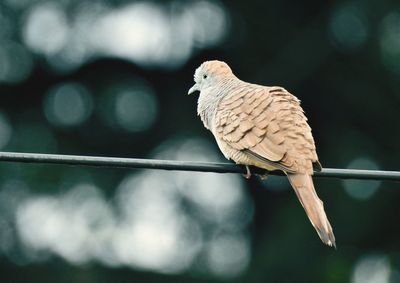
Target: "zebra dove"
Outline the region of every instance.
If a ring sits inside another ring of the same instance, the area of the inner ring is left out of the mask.
[[[318,160],[314,140],[299,100],[282,87],[271,87],[258,85],[245,82],[237,78],[226,63],[216,60],[205,62],[196,69],[194,77],[195,85],[189,90],[188,94],[199,91],[197,111],[205,127],[212,132],[220,149],[226,158],[232,160],[238,164],[246,165],[248,176],[250,173],[248,165],[256,166],[268,170],[282,170],[287,176],[296,194],[323,243],[336,247],[334,234],[324,210],[323,203],[317,195],[312,181],[313,170],[321,170],[321,166]]]

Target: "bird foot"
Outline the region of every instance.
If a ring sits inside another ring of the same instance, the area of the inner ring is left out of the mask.
[[[252,174],[251,173],[250,169],[248,165],[245,165],[246,169],[246,174],[242,174],[246,179],[250,179]]]
[[[267,172],[263,174],[254,174],[259,177],[261,181],[263,181],[267,180],[269,176],[268,172]]]

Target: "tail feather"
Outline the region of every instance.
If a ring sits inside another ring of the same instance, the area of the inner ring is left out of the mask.
[[[288,173],[287,175],[291,184],[295,191],[309,219],[316,230],[323,243],[336,248],[335,237],[332,228],[326,215],[324,210],[323,203],[318,197],[313,184],[312,177],[307,174],[303,174],[299,173],[293,174]]]

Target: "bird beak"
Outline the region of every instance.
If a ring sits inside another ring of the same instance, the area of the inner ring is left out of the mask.
[[[195,91],[199,91],[198,85],[196,84],[195,84],[189,89],[188,94],[189,95],[195,92]]]

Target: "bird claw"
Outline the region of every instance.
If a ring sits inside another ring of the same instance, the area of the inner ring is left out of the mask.
[[[263,181],[267,180],[269,176],[268,172],[267,172],[263,174],[254,174],[259,177],[261,181]]]
[[[250,169],[248,165],[245,165],[246,169],[246,174],[242,174],[246,179],[250,179],[251,177],[251,173]]]

